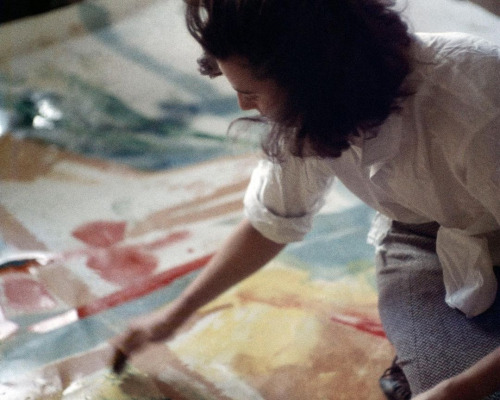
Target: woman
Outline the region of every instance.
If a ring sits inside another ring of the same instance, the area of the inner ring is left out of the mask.
[[[477,38],[457,34],[411,35],[398,14],[391,9],[391,0],[204,0],[187,0],[187,28],[208,54],[201,60],[202,72],[211,76],[224,75],[235,89],[241,109],[256,109],[271,128],[262,145],[268,157],[257,165],[245,197],[245,219],[203,272],[168,309],[133,324],[117,341],[117,369],[127,356],[147,342],[167,339],[194,311],[271,260],[289,242],[300,240],[307,232],[334,177],[378,212],[369,237],[376,247],[380,313],[387,335],[396,348],[398,361],[415,399],[477,399],[489,395],[488,399],[500,399],[500,302],[497,283],[500,261],[500,92],[500,54],[497,48]]]

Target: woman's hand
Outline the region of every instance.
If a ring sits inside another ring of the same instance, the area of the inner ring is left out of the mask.
[[[262,236],[247,220],[243,220],[217,253],[197,277],[169,307],[133,321],[127,331],[112,341],[112,345],[117,349],[113,362],[113,371],[120,372],[123,368],[129,356],[151,342],[165,340],[169,338],[179,326],[183,323],[198,309],[231,287],[259,269],[280,252],[286,244],[276,243]]]
[[[150,342],[154,342],[166,339],[171,335],[180,322],[175,322],[174,318],[173,307],[171,306],[166,310],[162,310],[137,318],[130,323],[128,329],[122,334],[112,340],[111,343],[116,350],[114,355],[112,367],[115,373],[121,373],[125,365],[127,360],[133,353],[137,352],[147,346]]]

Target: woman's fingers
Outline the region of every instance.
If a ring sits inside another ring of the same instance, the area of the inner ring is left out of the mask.
[[[142,329],[132,328],[125,333],[114,340],[111,343],[116,350],[112,362],[112,368],[114,372],[118,374],[122,372],[130,355],[146,344],[148,341],[148,335],[146,331]]]
[[[150,342],[163,340],[171,334],[171,329],[168,327],[173,325],[170,322],[170,315],[162,310],[154,313],[145,315],[132,321],[127,330],[122,334],[111,340],[111,344],[115,349],[114,356],[112,362],[112,368],[115,373],[121,373],[132,353],[136,352]]]

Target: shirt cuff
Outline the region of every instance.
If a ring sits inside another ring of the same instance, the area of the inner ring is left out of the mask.
[[[310,230],[312,226],[313,215],[307,214],[303,216],[293,217],[285,217],[275,214],[264,206],[259,200],[254,191],[247,190],[244,200],[244,212],[246,217],[255,229],[261,233],[265,237],[277,243],[283,244],[292,242],[301,241]]]
[[[471,236],[462,230],[440,227],[437,236],[437,253],[443,268],[443,276],[446,292],[446,301],[448,305],[461,311],[469,318],[479,315],[488,309],[493,303],[496,297],[498,284],[493,269],[493,265],[488,246],[488,241],[485,237]]]

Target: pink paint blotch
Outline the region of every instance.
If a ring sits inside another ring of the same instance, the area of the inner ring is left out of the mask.
[[[46,311],[54,308],[57,304],[53,297],[48,292],[43,285],[28,276],[14,275],[9,276],[5,276],[3,282],[3,290],[9,307],[15,310],[30,312],[42,311]]]
[[[166,236],[155,241],[145,246],[147,248],[153,250],[169,246],[183,241],[187,239],[191,236],[191,232],[183,230],[185,231],[180,231],[171,233]]]
[[[85,252],[88,257],[86,265],[104,279],[110,282],[121,285],[128,285],[153,273],[158,266],[159,262],[157,258],[151,251],[178,243],[190,237],[190,232],[186,231],[173,232],[164,237],[149,243],[139,245],[119,246],[118,244],[125,239],[126,222],[100,221],[95,221],[80,226],[72,232],[73,236],[91,247]]]
[[[203,267],[209,262],[213,255],[208,255],[178,266],[158,274],[153,277],[146,277],[135,284],[125,289],[116,292],[108,296],[99,299],[93,303],[77,308],[79,318],[85,318],[111,308],[146,295],[171,283],[177,279]]]
[[[156,256],[137,246],[129,246],[125,247],[115,247],[107,249],[100,249],[90,255],[87,261],[87,266],[99,274],[103,279],[120,285],[133,284],[135,280],[140,279],[152,274],[158,265],[158,260]]]
[[[109,247],[123,240],[125,236],[126,222],[104,221],[95,221],[83,225],[79,227],[72,232],[72,236],[91,246],[104,248]]]

